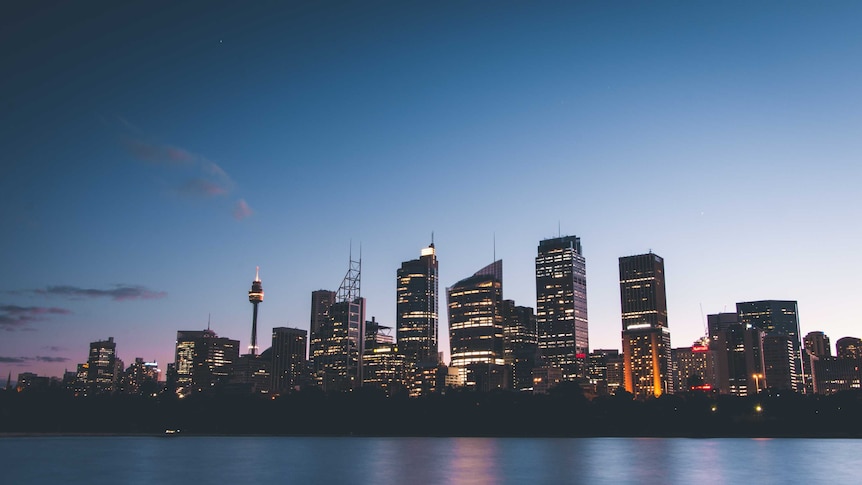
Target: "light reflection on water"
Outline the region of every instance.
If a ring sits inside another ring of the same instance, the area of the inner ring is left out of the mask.
[[[862,452],[862,440],[786,439],[714,439],[554,438],[307,438],[285,437],[47,437],[5,438],[0,438],[0,456],[4,461],[1,483],[121,483],[126,484],[211,483],[437,483],[474,485],[494,483],[693,483],[704,484],[740,482],[776,483],[810,481],[858,482],[855,469]]]

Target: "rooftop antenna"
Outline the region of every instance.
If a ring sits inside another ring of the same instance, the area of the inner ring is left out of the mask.
[[[558,237],[561,237],[561,223],[559,219],[558,220]]]
[[[210,330],[211,317],[211,313],[208,313],[208,321],[207,330]]]
[[[708,337],[709,336],[709,332],[707,322],[705,318],[704,311],[703,312],[702,301],[700,304],[700,310],[705,333],[703,334],[707,336]]]
[[[494,231],[493,236],[493,262],[496,262],[496,235]]]
[[[434,243],[434,231],[432,231],[431,234],[431,244],[433,247]]]

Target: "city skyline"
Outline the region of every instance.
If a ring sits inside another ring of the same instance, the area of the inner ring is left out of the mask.
[[[251,269],[260,265],[268,299],[259,309],[258,335],[280,326],[309,329],[310,291],[335,286],[361,242],[366,316],[396,326],[396,269],[435,237],[440,292],[491,259],[506,260],[505,298],[535,308],[535,250],[537,241],[574,233],[582,240],[587,274],[590,349],[621,347],[617,257],[653,251],[665,258],[668,312],[674,347],[689,345],[705,333],[705,315],[732,311],[737,301],[798,300],[800,335],[822,330],[834,341],[859,334],[855,303],[860,210],[862,70],[856,61],[862,40],[854,21],[862,12],[859,4],[591,5],[396,5],[392,4],[253,6],[191,3],[182,5],[18,6],[1,20],[9,75],[0,80],[3,99],[0,180],[4,237],[0,239],[0,377],[25,371],[58,376],[85,360],[88,343],[114,337],[119,358],[157,360],[163,369],[173,359],[176,331],[207,328],[247,346],[251,321],[247,293]],[[448,350],[448,318],[438,321],[439,349]]]

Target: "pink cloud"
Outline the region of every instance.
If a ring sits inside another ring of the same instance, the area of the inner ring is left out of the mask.
[[[252,210],[244,199],[239,199],[236,204],[234,208],[233,215],[236,220],[242,220],[252,215],[253,211]]]
[[[179,189],[181,193],[188,195],[193,195],[208,196],[206,197],[226,195],[229,189],[215,182],[200,178],[195,178],[188,181]]]

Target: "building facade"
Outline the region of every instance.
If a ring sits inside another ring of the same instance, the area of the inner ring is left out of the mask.
[[[767,300],[760,301],[742,302],[736,304],[740,323],[744,325],[750,325],[763,331],[766,337],[785,336],[791,343],[793,365],[787,365],[782,361],[775,360],[773,365],[767,364],[767,375],[766,380],[769,387],[780,386],[775,388],[803,391],[803,381],[801,351],[801,338],[797,305],[797,301]],[[771,357],[778,359],[778,355],[784,351],[782,345],[773,338],[769,343]],[[784,387],[788,381],[791,387]]]
[[[563,378],[567,380],[583,379],[587,378],[587,356],[589,352],[586,275],[585,264],[580,238],[573,236],[566,236],[540,241],[535,262],[536,268],[536,316],[539,348],[543,357],[549,365],[554,365],[563,369]]]
[[[272,330],[271,359],[271,374],[272,380],[271,393],[282,395],[298,389],[303,380],[303,373],[306,368],[307,331],[303,329],[284,327],[276,327]]]
[[[459,282],[447,289],[447,300],[449,323],[451,366],[466,370],[466,386],[477,390],[488,391],[505,387],[505,372],[502,301],[502,261],[498,260]]]
[[[438,264],[435,247],[433,243],[422,250],[418,259],[403,262],[397,272],[396,329],[397,347],[410,365],[430,367],[436,366],[438,354]]]
[[[226,384],[232,373],[232,367],[239,357],[239,341],[227,338],[220,337],[213,331],[208,329],[201,331],[177,331],[174,371],[176,375],[176,392],[181,395],[193,393],[210,392],[220,385]]]
[[[622,342],[624,362],[624,389],[639,398],[654,397],[673,392],[672,381],[670,336],[667,326],[667,309],[665,285],[664,263],[661,257],[651,253],[619,258],[620,291],[622,324]]]

